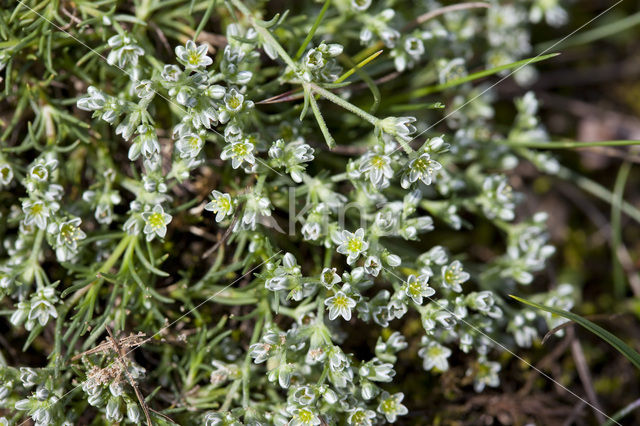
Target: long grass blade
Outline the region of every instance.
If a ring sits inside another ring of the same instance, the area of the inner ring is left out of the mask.
[[[410,94],[411,98],[426,96],[426,95],[437,92],[469,82],[495,74],[500,72],[543,61],[559,55],[559,53],[552,53],[550,54],[544,55],[526,59],[503,65],[489,69],[473,73],[463,77],[440,84],[426,87],[416,90]]]
[[[297,52],[294,58],[296,61],[301,58],[320,24],[330,4],[331,0],[326,0],[312,27]]]
[[[620,339],[608,331],[594,323],[578,315],[571,312],[543,305],[512,295],[510,297],[522,303],[530,306],[553,314],[573,321],[599,337],[612,346],[622,354],[640,370],[640,354],[630,347]]]
[[[499,141],[499,143],[503,143],[510,146],[540,149],[565,149],[586,148],[593,147],[616,146],[627,146],[640,145],[640,140],[614,140],[612,141],[579,142],[569,141],[530,142],[522,141]]]

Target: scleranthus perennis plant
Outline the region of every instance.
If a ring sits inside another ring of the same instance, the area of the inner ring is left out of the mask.
[[[548,138],[536,117],[537,103],[532,93],[516,101],[517,120],[506,130],[494,122],[493,98],[468,82],[447,86],[439,97],[445,109],[415,106],[411,92],[425,85],[448,85],[476,66],[506,65],[529,54],[528,21],[561,22],[560,5],[545,10],[546,2],[497,1],[424,18],[441,7],[436,1],[409,3],[355,1],[291,4],[292,12],[268,16],[273,11],[238,0],[222,4],[201,1],[149,2],[125,4],[109,0],[99,3],[43,4],[27,1],[0,11],[2,38],[24,42],[2,44],[0,66],[5,70],[3,101],[16,106],[15,115],[4,131],[0,159],[3,247],[0,263],[0,289],[5,316],[26,350],[37,350],[48,359],[40,368],[1,367],[0,405],[18,410],[6,420],[14,424],[29,415],[37,424],[82,424],[85,412],[106,422],[203,424],[364,425],[396,421],[408,414],[408,398],[396,371],[400,357],[411,357],[434,377],[462,361],[475,391],[500,385],[499,343],[528,346],[537,332],[533,312],[509,307],[504,298],[513,287],[528,285],[555,250],[548,244],[544,212],[529,218],[515,214],[520,195],[511,188],[509,174],[523,157],[546,172],[558,171],[556,161],[546,154],[502,142]],[[450,248],[438,230],[467,231],[479,220],[487,221],[503,235],[506,251],[483,263],[471,260],[468,253]],[[536,297],[567,310],[573,303],[570,285]],[[370,341],[356,353],[351,340],[364,328]],[[121,333],[115,338],[105,335],[106,325]],[[515,75],[522,80],[534,72],[525,68]]]

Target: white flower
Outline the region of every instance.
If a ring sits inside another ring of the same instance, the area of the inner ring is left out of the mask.
[[[247,229],[255,229],[256,221],[261,217],[267,217],[271,216],[271,204],[268,198],[261,195],[252,194],[248,195],[243,214],[242,220],[237,224],[235,229],[239,229],[241,226]]]
[[[383,414],[388,422],[393,423],[397,420],[397,416],[404,415],[408,414],[408,409],[403,405],[401,403],[405,395],[402,392],[391,395],[385,391],[381,397],[377,410],[381,414]]]
[[[23,202],[22,207],[23,212],[25,213],[24,224],[27,225],[35,224],[39,229],[46,229],[48,219],[50,216],[51,210],[50,206],[55,204],[57,207],[57,203],[49,203],[39,200],[36,201],[28,199]]]
[[[13,170],[10,164],[8,163],[4,163],[0,164],[0,185],[2,185],[7,186],[12,181],[13,177]]]
[[[401,182],[401,186],[406,189],[413,183],[420,179],[427,185],[431,184],[435,173],[442,168],[442,165],[436,161],[431,159],[429,153],[422,153],[419,157],[414,159],[409,162],[408,169],[403,176]]]
[[[491,362],[484,360],[479,360],[476,371],[471,370],[466,373],[471,374],[475,373],[474,382],[474,390],[477,392],[482,392],[486,386],[495,387],[499,386],[500,381],[498,373],[501,369],[501,365],[497,362]]]
[[[416,127],[412,124],[417,120],[413,117],[388,117],[380,121],[380,127],[383,132],[409,143],[413,138],[410,136],[416,131]]]
[[[193,133],[189,133],[181,137],[176,143],[176,147],[180,153],[180,158],[192,158],[197,156],[200,152],[204,146],[204,142],[202,138],[198,135]]]
[[[371,410],[360,408],[355,408],[351,410],[349,415],[347,419],[347,424],[354,426],[372,426],[374,420],[376,416],[375,412]]]
[[[156,235],[163,239],[166,234],[167,228],[167,224],[172,221],[172,216],[169,214],[164,212],[163,207],[159,204],[154,206],[153,210],[142,213],[142,216],[145,222],[145,226],[143,231],[146,235],[147,242],[154,239]]]
[[[291,420],[288,424],[288,426],[313,426],[321,424],[320,418],[313,412],[311,408],[294,408],[292,411],[293,416]]]
[[[468,280],[470,276],[468,273],[463,270],[461,262],[456,260],[457,261],[453,261],[448,267],[442,269],[443,286],[446,288],[451,288],[455,292],[459,293],[462,292],[461,284]]]
[[[393,175],[393,170],[391,167],[391,159],[386,155],[369,152],[363,156],[359,170],[368,176],[372,184],[377,187],[383,187]]]
[[[377,277],[379,273],[382,268],[382,265],[380,259],[376,256],[368,256],[364,264],[364,270],[369,274],[375,277]]]
[[[316,241],[320,237],[321,233],[321,227],[319,223],[315,222],[307,222],[302,226],[301,230],[304,239],[308,241]]]
[[[115,35],[108,40],[108,45],[113,49],[109,54],[106,61],[111,65],[116,65],[120,68],[124,68],[128,63],[135,67],[138,63],[138,57],[144,55],[144,50],[139,46],[134,43],[132,38],[127,35]]]
[[[428,341],[427,345],[419,350],[418,355],[423,358],[423,368],[427,371],[434,369],[437,371],[443,372],[449,369],[448,358],[451,355],[452,351],[448,348],[435,341]]]
[[[67,261],[74,257],[77,251],[77,242],[82,239],[86,238],[86,234],[80,229],[81,218],[74,218],[68,221],[61,222],[57,227],[55,223],[50,224],[48,231],[56,236],[56,254],[59,261]]]
[[[205,205],[204,209],[212,212],[216,214],[215,222],[220,222],[227,216],[233,214],[234,207],[233,206],[233,202],[230,195],[213,189],[211,195],[214,199]]]
[[[230,111],[235,112],[239,111],[243,107],[244,101],[244,96],[240,93],[233,87],[228,93],[224,95],[224,100],[226,108]]]
[[[244,139],[227,145],[220,155],[220,159],[226,160],[230,158],[232,159],[232,167],[236,169],[241,166],[244,161],[251,165],[255,164],[255,158],[253,154],[254,149],[254,145],[246,139]]]
[[[206,44],[198,46],[191,40],[188,40],[185,46],[178,46],[174,49],[179,62],[183,64],[187,70],[196,70],[200,68],[203,68],[213,63],[213,60],[207,56],[207,52],[208,48]]]
[[[410,275],[405,283],[402,288],[403,292],[413,300],[416,304],[421,305],[424,297],[430,297],[435,294],[435,290],[428,285],[429,275],[427,274],[423,274],[417,277],[414,275]]]
[[[329,319],[332,320],[336,319],[339,315],[343,317],[346,321],[350,321],[352,314],[350,310],[356,306],[356,302],[354,300],[347,296],[342,291],[338,291],[334,296],[325,300],[324,304],[328,307],[329,311]]]
[[[337,252],[342,254],[347,255],[347,263],[351,265],[356,261],[361,254],[365,253],[369,245],[364,239],[364,229],[360,228],[354,233],[344,230],[340,233],[334,234],[334,242],[338,244]]]
[[[361,12],[367,10],[370,6],[372,2],[371,0],[351,0],[351,7],[356,10]]]
[[[33,323],[37,320],[40,325],[43,326],[47,324],[49,317],[57,318],[58,315],[54,305],[59,299],[55,296],[55,291],[53,287],[47,287],[39,290],[31,300],[30,303],[30,308],[28,316],[28,322]]]
[[[156,130],[153,126],[145,125],[139,125],[137,130],[139,134],[134,145],[139,143],[139,150],[145,158],[148,158],[155,154],[160,152],[160,146],[158,142]],[[132,153],[130,149],[129,154],[129,159],[133,161],[136,158],[132,158]],[[130,148],[133,149],[133,146]],[[137,158],[137,154],[135,157]]]
[[[336,268],[324,268],[321,274],[321,281],[322,285],[326,287],[327,289],[331,289],[334,285],[340,282],[341,280],[340,276],[336,272]]]

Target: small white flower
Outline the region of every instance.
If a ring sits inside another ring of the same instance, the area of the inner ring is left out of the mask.
[[[372,426],[376,415],[374,411],[362,408],[355,408],[351,410],[349,415],[347,419],[347,424],[354,426]]]
[[[427,185],[431,184],[435,174],[438,170],[442,169],[442,165],[436,161],[431,159],[430,155],[427,153],[423,153],[417,158],[410,161],[408,165],[408,169],[403,176],[401,182],[401,186],[406,189],[413,183],[420,179]]]
[[[397,420],[397,416],[405,415],[408,413],[408,409],[403,405],[401,403],[404,397],[404,393],[397,393],[391,396],[388,392],[384,392],[381,397],[377,410],[380,414],[384,415],[388,422],[393,423]]]
[[[350,321],[352,314],[350,310],[356,306],[356,302],[341,291],[338,291],[334,296],[325,300],[324,304],[328,307],[329,311],[329,319],[332,320],[336,319],[338,316],[342,316],[346,321]]]
[[[176,143],[176,147],[180,153],[180,158],[192,158],[197,156],[203,148],[204,144],[202,137],[198,135],[193,133],[189,133],[181,137]]]
[[[351,265],[356,261],[361,254],[365,253],[369,245],[364,239],[364,229],[360,228],[354,233],[344,230],[340,233],[335,234],[334,242],[338,244],[337,252],[342,254],[347,255],[347,263]]]
[[[336,272],[336,268],[324,268],[321,274],[321,278],[320,278],[322,285],[326,287],[327,289],[331,289],[334,285],[340,282],[341,280],[340,276]]]
[[[205,44],[198,46],[191,40],[188,40],[185,46],[178,46],[174,49],[179,62],[183,64],[187,70],[196,70],[207,66],[213,63],[213,60],[207,56],[207,52],[208,48]]]
[[[383,132],[409,143],[412,139],[412,134],[416,132],[416,128],[413,124],[417,119],[413,117],[388,117],[380,121],[380,127]]]
[[[447,267],[442,269],[443,286],[446,288],[451,288],[455,292],[459,293],[462,292],[461,284],[468,280],[470,276],[468,273],[463,270],[462,265],[459,260],[454,261]]]
[[[34,224],[41,229],[46,229],[47,225],[47,222],[51,212],[50,205],[56,203],[49,203],[39,200],[35,201],[30,199],[24,201],[22,205],[22,209],[25,214],[24,223],[26,225]]]
[[[13,174],[13,170],[10,164],[8,163],[4,163],[0,164],[0,186],[7,186],[12,180],[14,175]]]
[[[211,195],[214,199],[205,205],[204,209],[212,212],[216,214],[215,222],[220,222],[227,216],[233,214],[234,207],[233,206],[233,202],[230,195],[213,189]]]
[[[383,187],[393,176],[393,170],[391,167],[391,159],[386,155],[374,153],[371,152],[364,155],[360,166],[360,171],[367,174],[372,184],[377,187]]]
[[[246,139],[244,139],[227,145],[220,155],[220,159],[226,160],[230,158],[232,159],[232,167],[235,169],[239,168],[244,161],[250,165],[255,164],[255,158],[253,154],[254,149],[254,145]]]
[[[224,100],[227,110],[234,112],[238,111],[243,107],[244,103],[244,96],[234,88],[224,95]]]
[[[57,318],[58,315],[54,305],[59,299],[55,296],[55,290],[51,287],[47,287],[39,290],[31,300],[30,303],[30,308],[28,316],[28,322],[35,323],[36,320],[42,326],[47,324],[49,317]]]
[[[86,234],[80,229],[81,218],[75,218],[68,221],[62,222],[57,227],[55,223],[50,224],[48,230],[50,234],[56,235],[56,254],[59,261],[67,261],[74,257],[77,251],[77,242],[82,239],[86,238]]]
[[[377,277],[379,273],[382,268],[382,265],[380,259],[376,256],[368,256],[364,264],[364,270],[369,274],[375,277]]]
[[[239,229],[240,227],[244,227],[244,229],[255,229],[256,221],[264,217],[271,217],[271,203],[268,198],[258,194],[249,194],[246,201],[242,219],[236,225],[235,229]]]
[[[351,6],[354,10],[362,12],[363,11],[367,10],[371,5],[372,1],[370,0],[351,0]]]
[[[435,294],[435,290],[428,285],[429,275],[423,274],[417,277],[414,275],[410,275],[405,283],[402,288],[403,292],[413,300],[417,305],[422,305],[424,297],[430,297]]]
[[[315,426],[321,424],[320,418],[313,412],[311,408],[308,408],[294,408],[292,411],[293,416],[291,420],[288,424],[288,426]]]
[[[482,392],[486,386],[495,387],[499,386],[500,382],[498,374],[501,369],[501,365],[497,362],[492,362],[480,360],[475,371],[471,370],[466,373],[469,374],[475,374],[474,379],[474,390],[477,392]]]
[[[146,235],[147,242],[154,239],[156,235],[161,238],[165,237],[167,230],[167,224],[172,221],[172,216],[169,214],[164,212],[163,208],[160,204],[154,205],[153,211],[141,213],[145,222],[145,226],[143,231]]]
[[[450,349],[434,341],[428,341],[427,345],[419,350],[418,355],[423,358],[423,368],[427,371],[434,369],[439,372],[443,372],[449,369],[448,359],[452,352]]]
[[[128,63],[134,67],[138,64],[138,57],[144,55],[144,51],[140,46],[136,45],[131,37],[127,35],[121,34],[109,38],[108,45],[113,49],[109,54],[106,61],[111,65],[116,65],[120,68],[124,68]]]

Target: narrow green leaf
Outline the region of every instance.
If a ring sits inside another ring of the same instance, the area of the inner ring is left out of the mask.
[[[564,37],[564,39],[545,42],[535,46],[536,52],[543,52],[551,47],[559,49],[564,49],[581,45],[589,44],[595,41],[613,36],[613,35],[627,31],[633,27],[640,24],[640,11],[620,19],[615,19],[611,22],[586,31],[581,32],[571,37]]]
[[[294,58],[296,61],[301,58],[312,38],[320,24],[330,4],[331,0],[326,0],[312,27],[297,52]]]
[[[428,103],[405,104],[393,105],[389,108],[389,111],[394,113],[399,112],[403,112],[419,110],[428,109],[444,109],[445,105],[440,102],[430,102]]]
[[[380,104],[381,98],[380,91],[375,82],[361,67],[377,57],[382,51],[382,49],[357,65],[346,55],[342,56],[343,60],[352,68],[341,76],[336,83],[338,83],[348,77],[354,72],[362,79],[371,91],[373,98],[373,103],[368,113],[374,114]]]
[[[540,149],[563,149],[586,148],[591,147],[614,146],[625,146],[640,145],[640,140],[614,140],[612,141],[579,142],[569,141],[530,142],[524,141],[499,141],[499,143],[504,143],[504,144],[516,147],[522,147]]]
[[[310,93],[308,97],[312,110],[322,133],[329,148],[331,149],[335,147],[336,143],[331,134],[326,124],[318,106],[313,93]]]
[[[521,298],[510,294],[510,297],[520,302],[530,306],[568,319],[573,321],[585,328],[607,342],[622,354],[638,368],[640,369],[640,354],[630,347],[620,339],[608,331],[594,323],[578,315],[571,312],[543,305],[530,301]]]
[[[217,3],[217,0],[211,0],[206,10],[204,15],[199,24],[193,36],[193,38],[195,41],[198,37],[200,33],[204,28],[207,22],[208,22],[212,12],[215,7]]]
[[[623,298],[626,288],[626,284],[624,272],[618,253],[623,247],[621,220],[622,212],[622,202],[624,199],[624,191],[631,169],[631,163],[625,162],[620,167],[617,175],[614,187],[614,196],[611,205],[611,254],[613,266],[613,284],[614,292],[618,298]]]
[[[511,69],[546,60],[559,55],[559,53],[552,53],[546,55],[533,57],[481,71],[456,79],[440,84],[419,89],[411,93],[409,97],[421,97],[432,93],[441,91],[468,82],[472,81],[498,73],[502,71]]]
[[[363,60],[343,74],[337,79],[336,79],[334,83],[341,83],[354,73],[358,69],[363,67],[374,59],[378,57],[384,50],[379,50]]]

